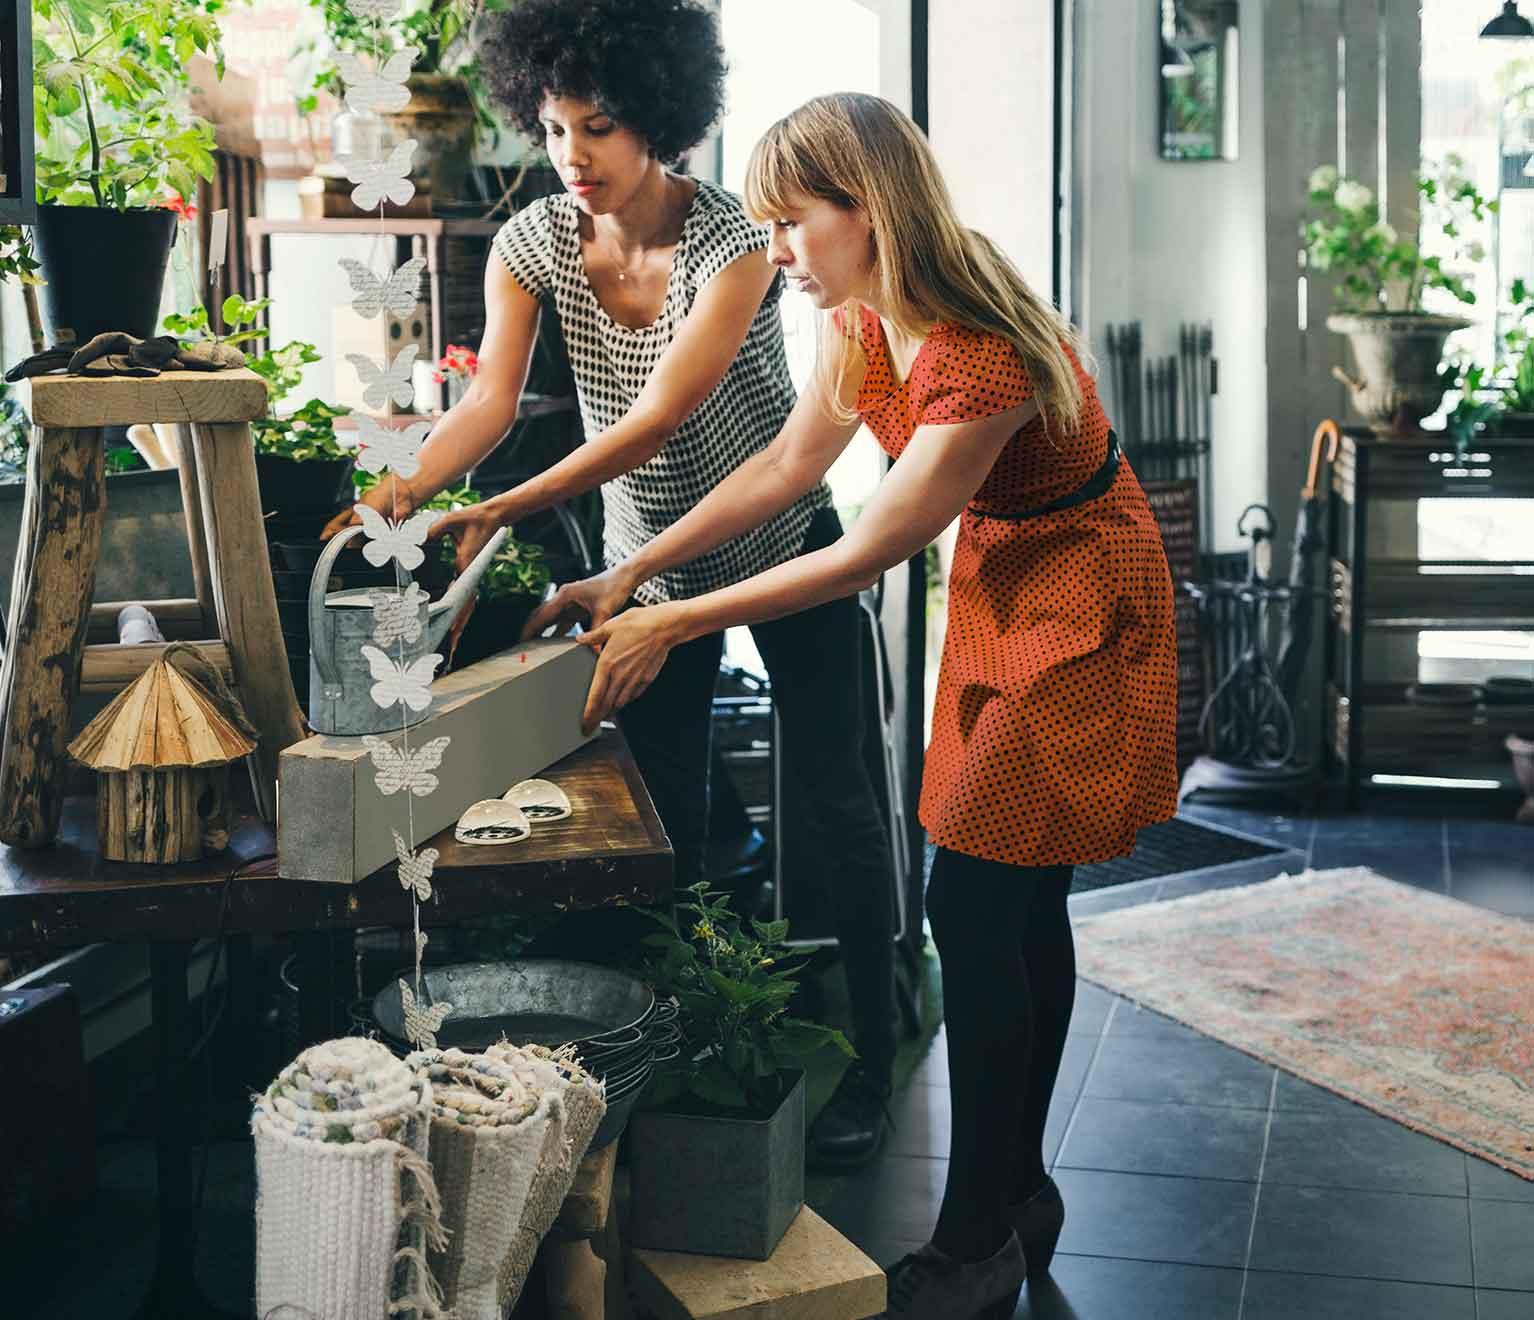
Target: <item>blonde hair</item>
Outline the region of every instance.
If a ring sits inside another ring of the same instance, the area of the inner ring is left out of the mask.
[[[900,333],[919,339],[932,323],[947,322],[1006,337],[1026,364],[1041,411],[1069,427],[1079,420],[1083,396],[1067,346],[1082,352],[1080,337],[1050,303],[1038,297],[994,242],[961,224],[930,146],[915,124],[889,101],[865,94],[840,93],[814,98],[772,126],[754,147],[747,170],[744,204],[754,220],[767,221],[809,197],[863,210],[871,219],[879,302]],[[842,415],[841,386],[858,339],[861,308],[856,316],[843,316],[838,353],[821,355],[820,367],[829,374],[831,408]]]

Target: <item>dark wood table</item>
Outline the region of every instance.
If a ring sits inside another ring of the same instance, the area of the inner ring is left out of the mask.
[[[158,1318],[212,1313],[198,1297],[182,1234],[194,1211],[190,1143],[173,1097],[190,1035],[187,971],[192,944],[199,939],[286,933],[310,937],[366,926],[410,926],[412,905],[391,864],[352,886],[278,878],[272,829],[251,813],[235,823],[228,852],[193,864],[155,867],[104,862],[96,852],[94,799],[68,799],[58,840],[52,848],[30,851],[0,846],[0,947],[54,948],[103,941],[149,941],[160,1127],[156,1135],[160,1232],[155,1275],[139,1315]],[[565,821],[537,825],[531,839],[499,848],[457,844],[450,828],[422,844],[439,848],[431,901],[422,909],[422,926],[447,925],[486,915],[570,911],[659,901],[670,894],[674,861],[668,840],[621,732],[607,727],[599,738],[544,772],[565,789],[577,811]],[[308,976],[301,1021],[306,1029],[324,1021]]]

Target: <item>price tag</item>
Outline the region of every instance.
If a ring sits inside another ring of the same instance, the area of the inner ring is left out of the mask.
[[[229,210],[221,209],[213,213],[208,244],[208,267],[210,274],[215,276],[225,263],[227,258],[229,219]]]

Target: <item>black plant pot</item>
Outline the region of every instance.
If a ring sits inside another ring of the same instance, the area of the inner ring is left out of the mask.
[[[33,232],[44,285],[40,293],[50,346],[63,347],[83,343],[99,333],[122,330],[144,339],[156,333],[164,278],[177,221],[174,212],[161,208],[118,211],[113,209],[40,205]]]
[[[313,523],[312,533],[316,538],[324,523],[340,506],[341,487],[351,466],[350,459],[324,460],[297,460],[258,452],[255,457],[263,514],[275,515],[274,521]]]
[[[514,596],[478,601],[465,627],[453,656],[452,668],[457,670],[518,644],[522,627],[538,604],[537,598],[530,596]]]

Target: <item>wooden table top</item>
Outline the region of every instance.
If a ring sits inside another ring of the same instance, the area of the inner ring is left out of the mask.
[[[273,831],[251,813],[240,818],[231,832],[231,848],[216,857],[172,867],[105,862],[96,851],[95,798],[69,798],[56,845],[31,852],[0,845],[0,948],[57,947],[104,941],[200,939],[223,933],[272,933],[376,925],[404,927],[411,923],[411,903],[391,864],[353,886],[281,879],[276,876]],[[442,925],[490,914],[545,912],[658,901],[671,892],[673,868],[671,848],[621,732],[612,728],[544,773],[564,787],[578,811],[567,820],[536,825],[531,839],[501,846],[463,845],[453,840],[451,827],[423,844],[439,848],[432,899],[422,910],[422,925]],[[231,882],[230,874],[241,865],[249,868]]]

